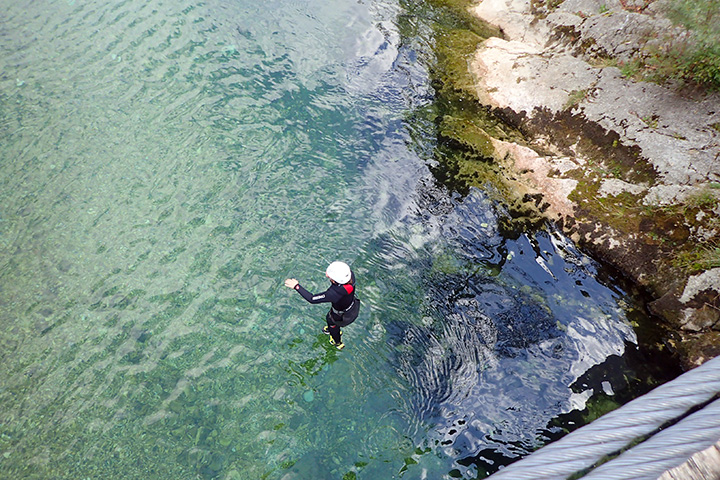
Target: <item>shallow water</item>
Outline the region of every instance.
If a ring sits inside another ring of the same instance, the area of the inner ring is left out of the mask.
[[[496,229],[502,210],[477,189],[463,198],[438,186],[429,171],[434,145],[432,122],[408,121],[412,111],[432,102],[427,70],[430,19],[414,18],[416,38],[401,35],[396,25],[404,10],[391,0],[317,2],[223,0],[150,2],[39,1],[29,7],[3,0],[0,24],[0,359],[0,478],[212,478],[247,479],[480,477],[582,422],[581,412],[591,394],[626,398],[643,390],[628,379],[649,376],[630,319],[643,321],[638,305],[563,237],[550,231],[505,238]],[[335,351],[320,332],[326,308],[308,305],[281,282],[293,275],[312,291],[325,289],[323,269],[334,258],[351,262],[364,306],[357,322],[345,329],[346,350]]]

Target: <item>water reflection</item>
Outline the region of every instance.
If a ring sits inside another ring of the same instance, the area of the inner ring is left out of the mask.
[[[464,198],[450,196],[428,183],[416,197],[419,203],[433,203],[433,208],[419,208],[404,219],[404,225],[377,239],[370,260],[377,282],[373,293],[379,298],[392,291],[394,298],[377,302],[380,312],[374,312],[388,339],[390,363],[408,386],[404,405],[416,423],[414,438],[419,446],[452,457],[458,475],[473,477],[493,471],[618,404],[604,401],[622,391],[617,401],[630,400],[631,392],[648,388],[626,379],[641,377],[648,359],[626,354],[626,348],[637,353],[637,337],[626,315],[631,301],[622,290],[597,283],[598,265],[576,249],[566,238],[551,229],[507,239],[498,233],[498,217],[504,213],[476,189]],[[585,410],[592,396],[591,414],[577,415]],[[593,368],[603,377],[590,380]],[[623,359],[624,369],[611,359]],[[423,465],[424,454],[413,460]]]

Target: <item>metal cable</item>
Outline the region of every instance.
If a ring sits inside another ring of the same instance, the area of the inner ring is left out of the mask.
[[[632,441],[651,433],[667,422],[674,420],[687,413],[690,408],[705,403],[720,391],[720,357],[717,357],[644,395],[637,399],[552,443],[523,459],[504,468],[490,477],[491,480],[565,480],[570,475],[590,467],[603,457],[626,448]],[[712,443],[718,441],[716,436]]]
[[[582,478],[589,480],[656,480],[666,471],[684,463],[692,455],[713,445],[720,439],[720,399],[714,402],[669,428],[660,432],[644,442],[634,447],[611,461],[600,466]]]

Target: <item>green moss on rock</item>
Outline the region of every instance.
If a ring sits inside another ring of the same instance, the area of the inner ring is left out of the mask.
[[[457,91],[457,94],[477,100],[477,95],[474,78],[468,66],[469,62],[480,44],[484,41],[484,38],[471,31],[458,29],[442,31],[437,39],[438,70],[436,72],[444,84]]]
[[[441,137],[456,142],[458,147],[471,153],[481,159],[493,160],[495,154],[495,149],[493,145],[492,138],[482,127],[467,119],[458,117],[451,115],[445,115],[441,120],[439,133]]]
[[[471,13],[469,9],[472,3],[466,0],[430,0],[433,14],[436,20],[434,36],[436,59],[431,75],[435,94],[433,109],[439,144],[434,156],[438,163],[432,170],[436,178],[451,189],[464,194],[473,186],[481,188],[491,197],[505,205],[507,216],[500,224],[505,231],[514,231],[539,222],[542,217],[532,199],[525,198],[505,171],[494,145],[494,139],[525,144],[522,134],[507,123],[493,111],[479,102],[475,79],[469,67],[478,46],[489,36],[503,37],[501,31],[484,22]]]
[[[472,14],[469,9],[474,3],[469,0],[429,0],[429,4],[442,16],[438,23],[448,27],[469,31],[482,38],[486,38],[493,36],[502,37],[502,33],[498,28],[491,25]]]

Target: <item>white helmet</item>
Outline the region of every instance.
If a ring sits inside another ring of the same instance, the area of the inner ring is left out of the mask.
[[[350,282],[352,276],[350,267],[346,263],[338,261],[334,261],[328,266],[326,270],[326,275],[332,280],[339,284],[345,284]]]

